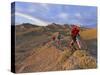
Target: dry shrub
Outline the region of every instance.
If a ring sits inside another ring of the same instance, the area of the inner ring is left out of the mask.
[[[76,69],[80,69],[78,68],[83,69],[85,69],[96,68],[97,64],[96,63],[96,59],[91,56],[90,55],[87,51],[83,50],[79,50],[75,51],[72,55],[73,56],[69,55],[71,56],[67,59],[62,67],[63,67],[63,69],[69,70]]]
[[[80,58],[86,56],[88,56],[90,54],[84,50],[78,50],[74,52],[73,55],[75,57]]]
[[[75,67],[72,63],[68,62],[67,62],[61,67],[65,70],[71,70],[75,68]]]
[[[66,61],[62,67],[64,68],[62,69],[71,70],[79,68],[78,67],[78,61],[76,57],[71,56],[70,58],[66,60]]]
[[[59,59],[59,60],[62,64],[65,60],[66,62],[66,59],[72,55],[72,51],[68,50],[65,50],[62,54],[60,58]]]
[[[96,60],[96,59],[91,56],[84,56],[85,57],[81,57],[79,60],[79,66],[80,68],[85,69],[96,68],[97,67]]]

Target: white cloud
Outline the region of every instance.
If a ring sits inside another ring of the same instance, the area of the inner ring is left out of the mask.
[[[62,19],[67,19],[68,18],[68,14],[66,13],[61,13],[57,16]]]
[[[47,26],[45,25],[49,24],[49,22],[45,22],[45,21],[39,19],[29,15],[17,12],[16,11],[15,15],[20,16],[33,21],[33,25],[34,23],[41,26]],[[13,14],[12,15],[13,17]]]
[[[28,5],[28,7],[23,9],[23,8],[17,6],[16,8],[17,10],[15,11],[26,11],[30,13],[32,13],[36,11],[36,8],[35,10],[31,4],[29,7]]]
[[[81,17],[82,19],[82,17],[80,13],[76,13],[75,16],[80,19]]]
[[[49,9],[48,4],[43,3],[39,4],[47,11],[49,11]]]
[[[72,24],[80,25],[81,23],[79,20],[75,19],[71,19],[70,22]]]
[[[31,6],[29,6],[27,10],[27,11],[32,13],[36,11],[36,9],[35,9]]]

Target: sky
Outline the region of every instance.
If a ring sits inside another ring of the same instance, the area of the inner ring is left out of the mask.
[[[93,6],[81,6],[77,5],[57,4],[38,3],[24,2],[15,2],[15,11],[14,13],[14,8],[12,5],[11,17],[14,17],[15,15],[15,24],[28,23],[37,24],[35,25],[45,26],[52,23],[63,24],[78,24],[89,27],[96,27],[97,23],[97,7]]]

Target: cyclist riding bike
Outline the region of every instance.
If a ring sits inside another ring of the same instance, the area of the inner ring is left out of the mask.
[[[70,47],[71,47],[76,43],[77,44],[79,49],[81,49],[80,40],[79,42],[80,33],[79,35],[80,29],[81,28],[77,25],[72,25],[71,28],[71,39],[72,39],[70,43]]]

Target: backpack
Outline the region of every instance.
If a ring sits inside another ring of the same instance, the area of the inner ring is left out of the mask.
[[[61,39],[62,38],[60,33],[58,36],[58,39]]]
[[[71,31],[71,35],[73,36],[77,36],[79,33],[79,29],[77,27],[73,27]]]

